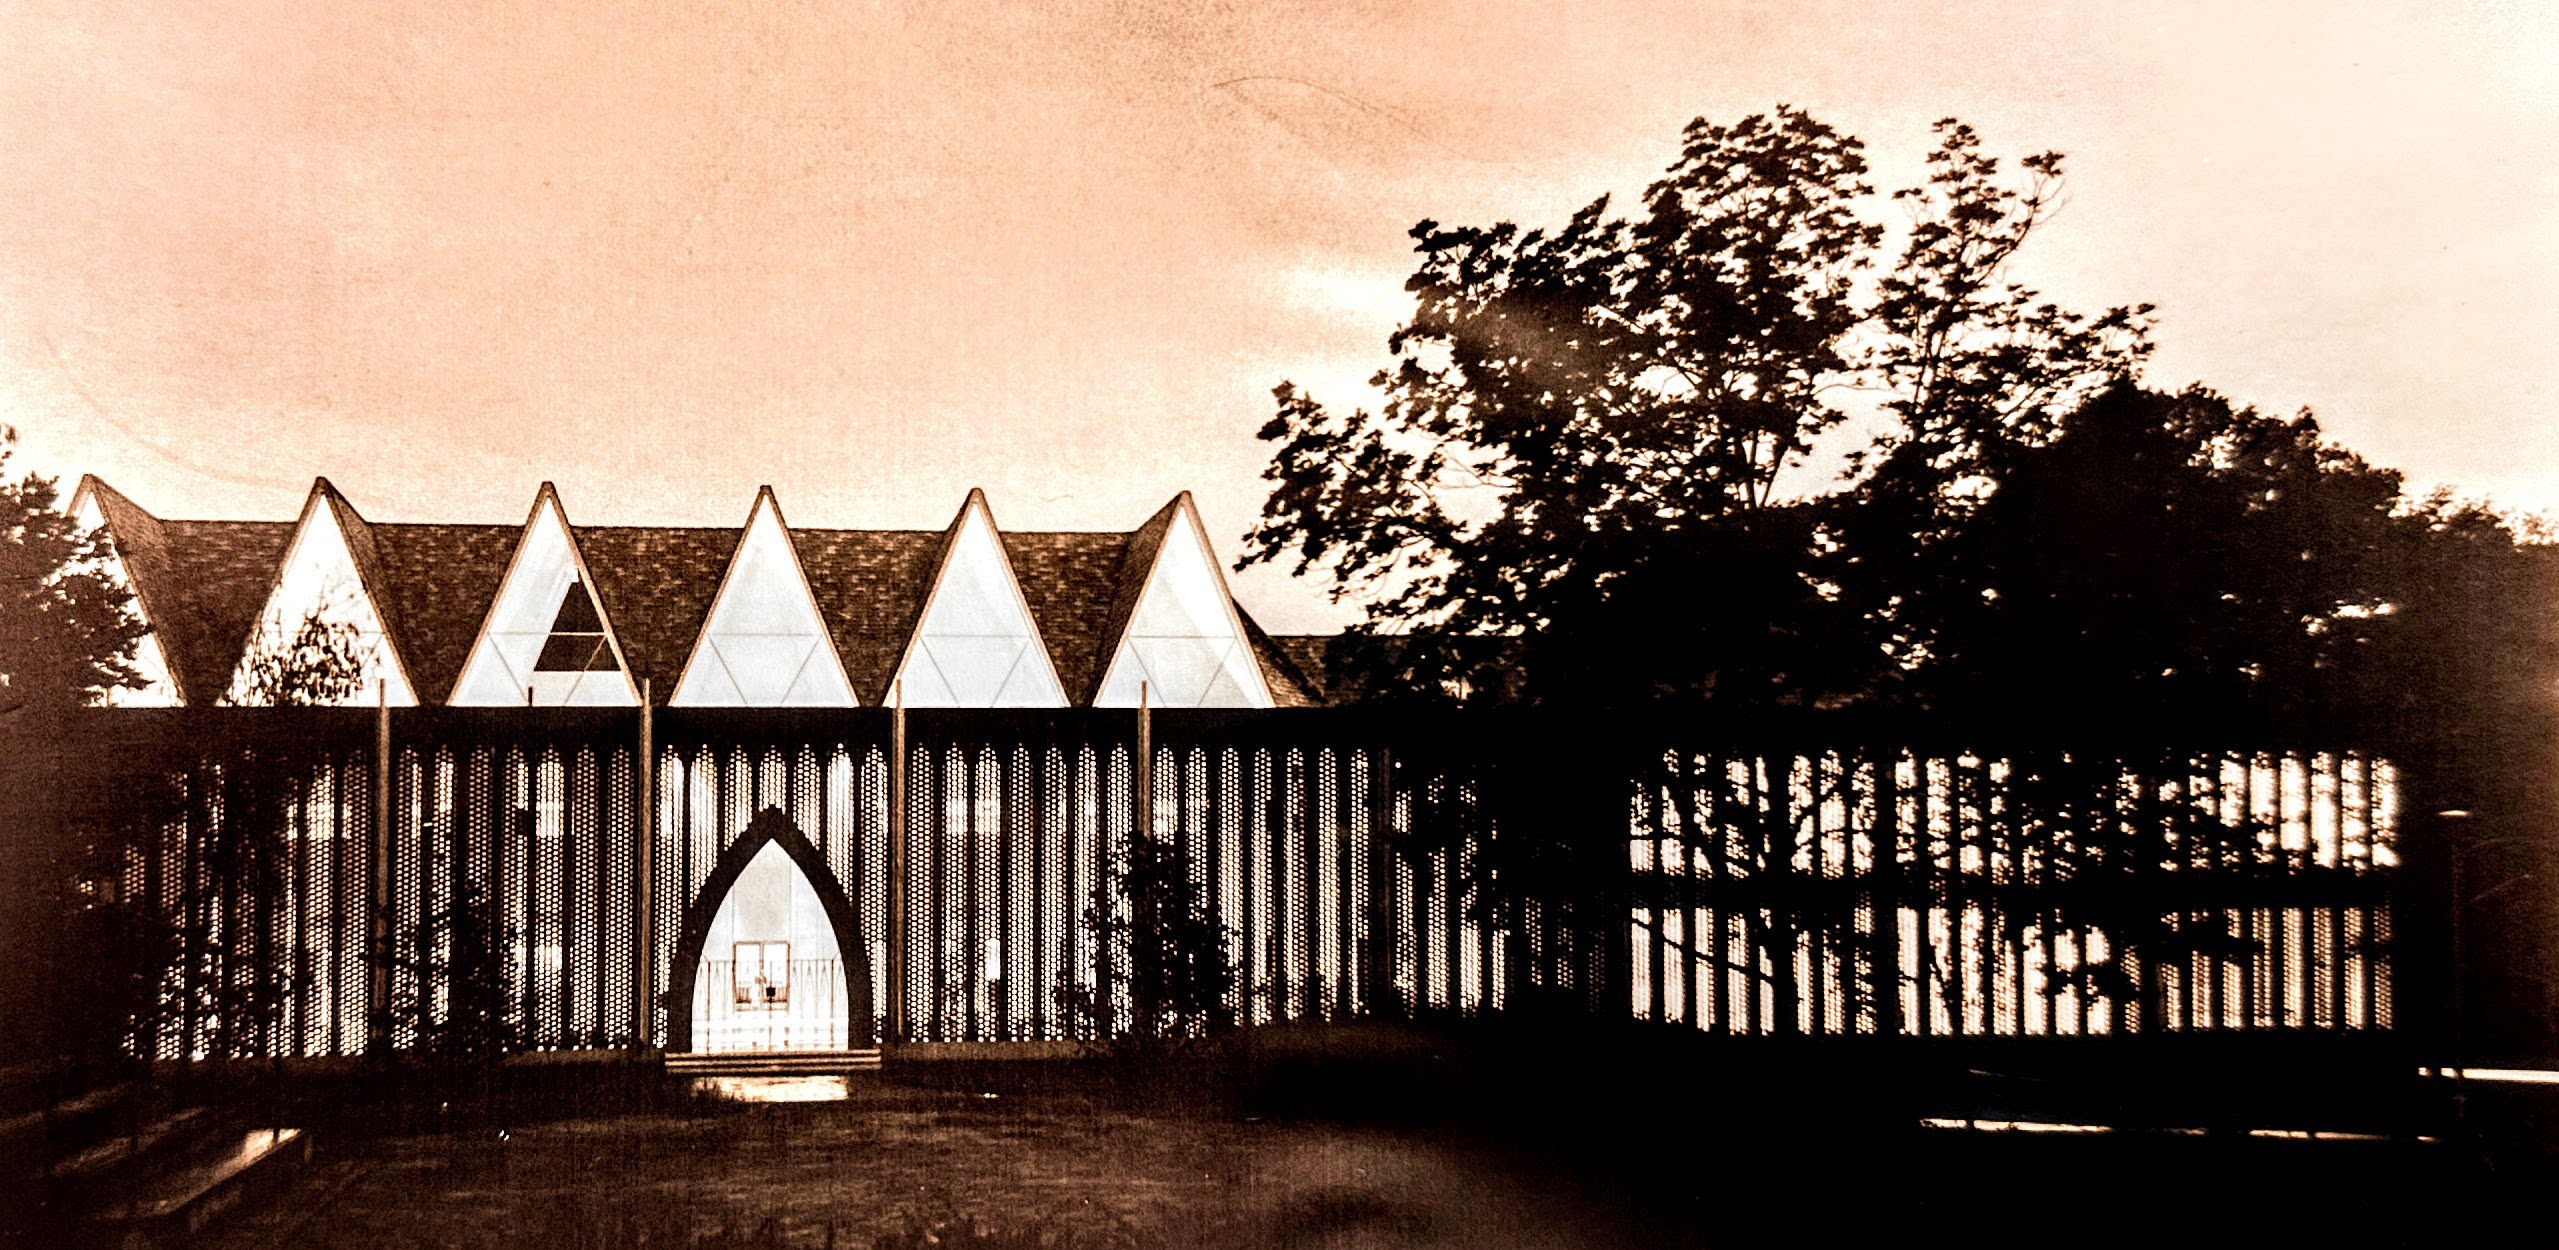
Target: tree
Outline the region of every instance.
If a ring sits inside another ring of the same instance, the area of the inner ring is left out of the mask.
[[[1112,853],[1103,888],[1087,909],[1083,924],[1097,946],[1103,979],[1098,987],[1069,987],[1068,1006],[1108,1039],[1104,1052],[1140,1068],[1182,1052],[1234,1025],[1237,978],[1231,952],[1234,936],[1201,882],[1188,855],[1177,845],[1140,834]],[[1126,1028],[1113,1028],[1125,1010]]]
[[[2155,737],[2185,725],[2307,725],[2349,714],[2371,680],[2380,640],[2419,606],[2393,552],[2425,543],[2426,522],[2405,508],[2400,478],[2324,441],[2315,419],[2266,417],[2197,387],[2173,396],[2119,383],[2068,416],[2046,442],[1996,445],[1977,469],[1990,488],[1932,537],[1932,559],[1906,567],[1893,623],[1913,654],[1912,685],[1930,708],[1970,723],[2074,723]]]
[[[318,613],[302,621],[288,639],[254,649],[247,657],[239,685],[243,697],[235,701],[250,706],[342,706],[362,692],[366,650],[357,627],[343,621],[325,620]]]
[[[279,1053],[290,1045],[276,1033],[305,968],[279,950],[274,935],[282,932],[294,833],[309,816],[308,806],[333,755],[344,749],[324,725],[299,716],[236,722],[238,732],[198,746],[199,760],[215,764],[208,777],[222,817],[200,821],[192,863],[204,877],[173,941],[183,962],[164,1010],[185,1021],[196,1046],[213,1057],[248,1057]],[[352,626],[312,618],[300,623],[287,644],[254,649],[246,660],[242,686],[254,704],[297,708],[333,705],[356,692],[363,672],[363,642]]]
[[[128,591],[111,572],[111,550],[104,533],[86,530],[61,507],[56,481],[30,473],[11,481],[4,478],[17,439],[14,429],[0,425],[0,715],[22,709],[43,716],[97,703],[116,690],[139,687],[143,680],[133,664],[135,648],[145,631]]]
[[[1837,520],[1782,489],[1817,437],[1848,417],[1841,398],[1860,386],[1883,394],[1902,428],[1876,448],[1876,468],[1919,513],[1933,513],[1973,447],[2038,421],[2089,379],[2119,373],[2140,355],[2142,309],[2076,318],[2001,280],[2009,260],[2052,209],[2060,157],[2030,157],[2028,190],[2006,190],[1969,129],[1945,123],[1930,185],[1898,195],[1919,214],[1909,243],[1872,295],[1860,291],[1883,246],[1861,144],[1796,109],[1722,125],[1693,121],[1678,158],[1632,218],[1615,217],[1602,197],[1556,231],[1416,225],[1415,315],[1390,337],[1382,409],[1340,415],[1284,382],[1262,437],[1279,445],[1266,476],[1276,484],[1240,564],[1285,560],[1330,578],[1335,596],[1372,595],[1342,657],[1387,666],[1369,685],[1407,691],[1457,687],[1548,702],[1786,704],[1861,684],[1873,661],[1855,626],[1874,613],[1813,558]],[[1514,693],[1499,670],[1515,663],[1529,684]]]
[[[2062,202],[2062,156],[2048,151],[2022,159],[2025,187],[2010,187],[1970,126],[1947,118],[1939,121],[1926,184],[1893,194],[1913,214],[1910,232],[1870,311],[1874,336],[1863,363],[1893,422],[1854,461],[1861,478],[1823,507],[1821,577],[1867,629],[1866,639],[1895,663],[1878,675],[1888,682],[1927,657],[1915,620],[1927,616],[1926,587],[1945,578],[1935,564],[1947,536],[1992,495],[2004,459],[2049,441],[2065,414],[2103,387],[2129,381],[2149,354],[2150,305],[2118,307],[2092,317],[2064,310],[2008,277],[2012,262]]]
[[[6,477],[17,434],[0,425],[0,839],[0,948],[23,953],[77,940],[100,954],[96,960],[66,969],[27,959],[12,959],[0,990],[0,1006],[16,1027],[0,1030],[0,1055],[112,1053],[149,985],[139,969],[154,955],[154,932],[118,895],[115,877],[88,873],[89,858],[67,831],[66,803],[77,803],[99,754],[68,740],[73,711],[142,683],[132,659],[143,629],[128,592],[113,575],[108,542],[61,509],[56,482],[35,474]]]
[[[459,868],[458,862],[448,862],[448,902],[401,933],[389,958],[395,987],[389,1009],[391,1028],[409,1039],[413,1056],[439,1066],[449,1080],[467,1070],[467,1065],[491,1062],[519,1048],[522,1031],[514,949],[519,937],[488,892]]]

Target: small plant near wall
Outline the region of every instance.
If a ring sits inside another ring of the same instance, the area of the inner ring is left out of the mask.
[[[1101,958],[1099,985],[1070,984],[1064,992],[1069,1012],[1081,1033],[1096,1038],[1094,1053],[1131,1078],[1145,1081],[1163,1076],[1172,1064],[1194,1056],[1205,1043],[1236,1026],[1238,978],[1231,953],[1234,937],[1187,855],[1178,845],[1138,836],[1112,855],[1101,890],[1082,920]]]

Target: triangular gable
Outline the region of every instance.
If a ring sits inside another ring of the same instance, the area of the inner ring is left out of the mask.
[[[1139,588],[1114,645],[1094,705],[1100,707],[1135,707],[1140,701],[1140,684],[1145,682],[1147,702],[1156,707],[1270,708],[1274,699],[1188,492],[1183,493],[1159,515],[1161,537],[1151,544],[1132,541],[1132,565],[1123,576],[1138,574],[1135,559],[1149,555]]]
[[[293,536],[235,670],[224,701],[234,704],[261,705],[275,701],[274,693],[260,687],[261,672],[272,660],[289,654],[306,621],[352,628],[360,681],[339,703],[350,706],[372,705],[379,697],[394,706],[414,706],[414,689],[375,592],[379,576],[367,577],[373,547],[363,519],[324,478],[317,480],[299,518]]]
[[[137,640],[132,664],[144,683],[138,687],[119,687],[106,692],[101,702],[109,706],[154,707],[181,706],[184,700],[163,648],[162,614],[135,573],[128,553],[137,541],[156,542],[156,533],[147,538],[131,531],[146,528],[156,530],[156,520],[92,475],[84,475],[71,500],[70,514],[85,531],[102,532],[105,538],[105,574],[133,596],[133,608],[148,630]]]
[[[1047,648],[1022,593],[983,494],[973,489],[950,530],[933,580],[895,678],[909,707],[1063,707],[1068,704]]]
[[[769,486],[761,490],[670,702],[671,706],[855,706],[859,704],[814,597],[789,530]]]
[[[594,583],[552,484],[541,486],[510,563],[448,702],[455,706],[636,706],[639,701],[606,605],[597,599]]]

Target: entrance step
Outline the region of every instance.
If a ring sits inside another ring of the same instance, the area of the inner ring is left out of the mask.
[[[137,1248],[191,1245],[216,1218],[286,1183],[297,1168],[309,1161],[311,1140],[298,1128],[231,1128],[220,1131],[169,1164],[138,1175],[90,1208],[85,1223],[97,1234],[91,1243]]]
[[[672,1053],[665,1056],[665,1068],[669,1075],[695,1077],[823,1076],[877,1071],[881,1065],[878,1047],[836,1051],[752,1051],[709,1053]]]
[[[210,1109],[190,1106],[138,1126],[132,1132],[112,1137],[56,1161],[50,1175],[67,1195],[102,1193],[110,1182],[128,1177],[154,1161],[199,1156],[208,1148],[208,1140],[220,1136],[220,1120]]]
[[[132,1118],[141,1086],[129,1081],[93,1089],[50,1105],[0,1118],[0,1153],[13,1154],[80,1149],[113,1135]]]

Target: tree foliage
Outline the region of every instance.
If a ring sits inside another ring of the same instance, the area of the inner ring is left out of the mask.
[[[2145,390],[2150,308],[2069,311],[2018,281],[2016,264],[2063,203],[2063,160],[2050,152],[2004,164],[1960,121],[1940,122],[1922,182],[1877,198],[1857,140],[1783,107],[1730,125],[1692,122],[1678,157],[1630,215],[1599,199],[1556,228],[1416,225],[1413,316],[1390,337],[1377,410],[1336,411],[1284,382],[1269,424],[1271,494],[1242,558],[1319,575],[1366,617],[1332,651],[1333,676],[1363,696],[1517,701],[1572,710],[1574,726],[1623,727],[1622,711],[1722,711],[1722,723],[1767,727],[1789,708],[1861,708],[1945,740],[1999,748],[2016,781],[2004,817],[2052,834],[2055,862],[2096,882],[2136,868],[2111,774],[2088,761],[2288,741],[2375,751],[2401,766],[2410,863],[2441,851],[2437,812],[2466,813],[2469,872],[2503,893],[2495,941],[2516,953],[2502,1004],[2533,1002],[2559,1038],[2559,982],[2548,977],[2550,853],[2546,825],[2559,796],[2559,557],[2531,526],[2447,494],[2412,497],[2401,477],[2330,443],[2313,417],[2263,415],[2203,389]],[[1557,811],[1545,778],[1583,745],[1543,734],[1526,744],[1538,767],[1491,771],[1463,801],[1414,805],[1417,847],[1488,829],[1475,905],[1496,909],[1529,893],[1622,916],[1622,876],[1622,810]],[[1786,879],[1806,836],[1785,782],[1723,796],[1717,821],[1681,811],[1675,835],[1736,880],[1768,883],[1744,943],[1779,1001],[1791,995],[1788,951],[1808,932],[1843,950],[1859,940],[1847,908]],[[2104,924],[2114,956],[2082,960],[2081,979],[2124,993],[2124,959],[2175,961],[2217,938],[2163,922],[2148,898],[2091,891],[2071,905]],[[1815,447],[1868,434],[1836,481],[1804,481]],[[2245,820],[2218,830],[2244,860],[2264,832]]]
[[[1870,664],[1861,641],[1889,617],[1890,599],[1859,597],[1837,579],[1869,565],[1816,566],[1841,518],[1782,489],[1819,438],[1852,415],[1844,402],[1862,389],[1900,424],[1875,445],[1870,480],[1889,485],[1922,540],[1998,442],[2039,437],[2077,396],[2129,370],[2146,349],[2146,308],[2072,315],[2005,279],[2010,261],[2056,204],[2060,156],[2028,157],[2024,189],[2010,187],[1969,127],[1942,123],[1927,185],[1895,194],[1915,218],[1905,246],[1888,266],[1861,143],[1794,108],[1729,124],[1691,123],[1678,158],[1631,217],[1614,216],[1602,197],[1555,230],[1416,225],[1415,315],[1390,338],[1382,408],[1340,414],[1285,383],[1263,438],[1276,443],[1272,494],[1243,556],[1329,576],[1337,596],[1369,596],[1351,650],[1388,666],[1372,680],[1382,690],[1465,690],[1614,705],[1712,697],[1733,704],[1785,704],[1860,685]],[[1402,635],[1393,648],[1359,645],[1377,635]],[[1525,691],[1498,679],[1503,671],[1525,673]]]
[[[17,435],[0,425],[0,838],[0,949],[26,950],[68,942],[97,955],[43,981],[35,961],[15,961],[1,980],[0,1007],[19,1025],[0,1046],[0,1055],[120,1053],[133,1021],[156,991],[154,970],[166,959],[161,929],[121,897],[115,874],[92,872],[105,857],[91,855],[69,830],[87,776],[105,760],[70,739],[69,713],[142,683],[132,660],[143,629],[128,592],[115,577],[105,536],[86,530],[65,510],[55,481],[33,473],[7,477]]]
[[[133,666],[134,648],[145,631],[128,592],[111,573],[109,544],[103,534],[86,530],[61,507],[56,481],[30,473],[9,481],[5,477],[16,441],[15,431],[0,425],[0,710],[23,707],[40,715],[95,703],[115,690],[140,686],[142,678]]]
[[[244,660],[237,702],[255,706],[343,706],[362,692],[366,651],[359,631],[352,624],[315,614],[299,622],[291,636],[253,649]]]
[[[1107,1052],[1121,1060],[1163,1060],[1235,1025],[1237,976],[1230,950],[1234,937],[1185,852],[1178,845],[1141,834],[1113,852],[1103,888],[1085,912],[1084,925],[1099,951],[1101,984],[1068,987],[1069,1010],[1107,1038]]]
[[[486,889],[457,869],[451,871],[446,903],[396,935],[388,960],[394,987],[388,1009],[389,1025],[413,1058],[455,1074],[471,1064],[493,1061],[521,1048],[522,1025],[515,951],[518,936]]]

